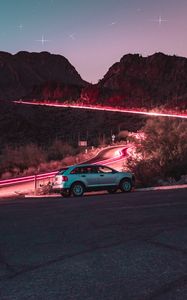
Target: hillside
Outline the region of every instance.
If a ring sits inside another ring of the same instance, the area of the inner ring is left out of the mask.
[[[28,97],[46,98],[51,97],[50,91],[50,87],[52,87],[55,98],[66,96],[77,98],[80,96],[81,88],[86,84],[75,69],[64,56],[51,54],[47,52],[33,53],[23,51],[14,55],[4,52],[0,52],[0,100],[15,100],[21,98]]]
[[[117,106],[129,108],[153,108],[162,106],[166,108],[185,110],[187,109],[187,58],[166,55],[162,53],[157,53],[147,57],[143,57],[138,54],[128,54],[123,56],[120,61],[113,64],[101,80],[96,84],[90,84],[84,81],[75,69],[64,56],[54,55],[47,52],[36,53],[20,52],[14,55],[4,52],[0,52],[0,100],[9,100],[24,99],[32,101],[42,100],[45,101],[72,102],[99,105]]]
[[[105,105],[128,107],[144,107],[151,108],[164,105],[169,108],[178,107],[181,109],[187,109],[187,58],[166,55],[162,53],[157,53],[148,57],[143,57],[137,54],[129,54],[122,57],[120,61],[112,65],[98,84],[86,87],[82,92],[81,97],[85,103],[90,103],[94,104],[99,103]]]
[[[145,122],[146,118],[142,116],[127,115],[101,111],[94,111],[66,108],[59,108],[36,106],[17,105],[10,102],[2,102],[0,117],[0,151],[7,146],[17,147],[21,145],[26,145],[32,143],[46,148],[56,140],[60,140],[66,143],[66,142],[77,147],[79,139],[88,141],[88,146],[101,144],[103,138],[111,142],[111,133],[115,133],[116,135],[122,130],[136,131],[136,130],[140,129]]]

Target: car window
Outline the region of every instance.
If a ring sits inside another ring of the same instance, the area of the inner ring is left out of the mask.
[[[73,169],[70,173],[71,174],[93,174],[98,173],[98,171],[96,167],[94,166],[87,166],[83,167],[77,167]]]
[[[83,168],[77,167],[73,169],[70,173],[71,174],[81,174],[82,172],[81,168],[82,169]]]
[[[94,174],[98,173],[98,171],[96,167],[95,166],[91,166],[90,169],[90,173]]]
[[[98,168],[98,172],[101,173],[113,173],[116,172],[112,169],[108,167],[104,166],[99,166]]]
[[[94,167],[90,166],[86,166],[81,168],[80,169],[80,173],[83,174],[88,174],[95,173],[96,172]]]
[[[84,173],[88,173],[88,171],[86,167],[82,167],[81,169],[81,173],[86,174]]]

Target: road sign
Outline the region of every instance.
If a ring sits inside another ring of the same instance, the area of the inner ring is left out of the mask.
[[[79,141],[78,145],[82,147],[87,147],[87,141]]]

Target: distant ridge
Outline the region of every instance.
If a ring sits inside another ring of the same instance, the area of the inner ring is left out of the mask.
[[[0,99],[5,100],[13,100],[21,98],[31,94],[36,90],[41,89],[41,86],[54,84],[59,91],[56,92],[57,96],[62,96],[62,92],[60,95],[60,85],[67,88],[72,85],[76,91],[76,97],[79,96],[80,91],[80,87],[85,86],[86,83],[81,77],[75,69],[66,58],[60,55],[51,54],[47,52],[35,53],[30,53],[25,51],[21,51],[14,55],[4,52],[0,52]]]
[[[120,61],[113,64],[98,84],[86,87],[82,93],[82,99],[87,103],[93,103],[91,104],[99,103],[105,105],[128,107],[152,107],[164,105],[170,107],[174,107],[178,106],[182,109],[187,109],[187,58],[166,55],[162,53],[156,53],[147,57],[143,57],[138,54],[128,54],[123,56]]]
[[[183,110],[187,110],[187,58],[175,56],[171,56],[160,53],[156,53],[147,57],[143,57],[138,54],[128,54],[123,56],[120,61],[113,64],[101,80],[96,84],[91,84],[83,80],[76,70],[64,56],[51,54],[47,52],[33,53],[23,51],[14,55],[4,52],[0,52],[0,100],[15,100],[19,99],[53,101],[63,102],[64,101],[74,101],[78,103],[107,105],[110,106],[117,106],[129,108],[136,107],[154,108],[158,106],[163,106],[166,108],[176,108]]]

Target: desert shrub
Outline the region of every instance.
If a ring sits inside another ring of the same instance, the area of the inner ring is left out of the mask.
[[[72,146],[67,143],[60,140],[55,140],[51,146],[50,146],[48,150],[47,159],[48,161],[53,160],[60,160],[67,156],[75,154],[75,150]]]
[[[0,175],[1,179],[7,179],[13,177],[25,176],[30,175],[57,170],[61,168],[65,165],[70,165],[78,162],[85,159],[84,157],[85,153],[81,153],[81,149],[77,148],[74,148],[70,145],[61,141],[57,140],[48,148],[44,150],[40,147],[36,145],[32,144],[15,148],[10,146],[5,147],[2,151],[0,157]],[[77,159],[77,153],[81,157]]]
[[[181,176],[187,173],[187,128],[187,124],[186,120],[159,118],[148,120],[143,130],[146,136],[146,140],[141,140],[137,146],[135,155],[133,159],[129,159],[127,163],[128,167],[134,172],[138,182],[144,186],[155,184],[158,178],[163,179],[170,177],[174,178],[178,180]]]
[[[118,138],[121,142],[121,140],[125,140],[126,141],[128,137],[129,133],[128,130],[121,130],[118,134]]]
[[[28,144],[30,145],[22,146],[15,148],[8,146],[3,149],[1,154],[1,158],[0,167],[1,173],[8,171],[15,173],[15,169],[17,174],[17,175],[30,167],[37,167],[40,162],[45,161],[46,157],[46,155],[44,151],[39,147],[38,146],[33,144]]]
[[[42,195],[46,195],[47,193],[47,195],[51,193],[52,191],[52,186],[50,182],[46,183],[48,184],[42,184],[37,190],[37,194]]]
[[[11,172],[7,171],[5,172],[1,175],[1,179],[3,180],[8,179],[14,176],[13,175]]]
[[[28,176],[36,174],[38,172],[38,168],[34,167],[29,167],[29,168],[24,170],[21,175],[24,176]]]

